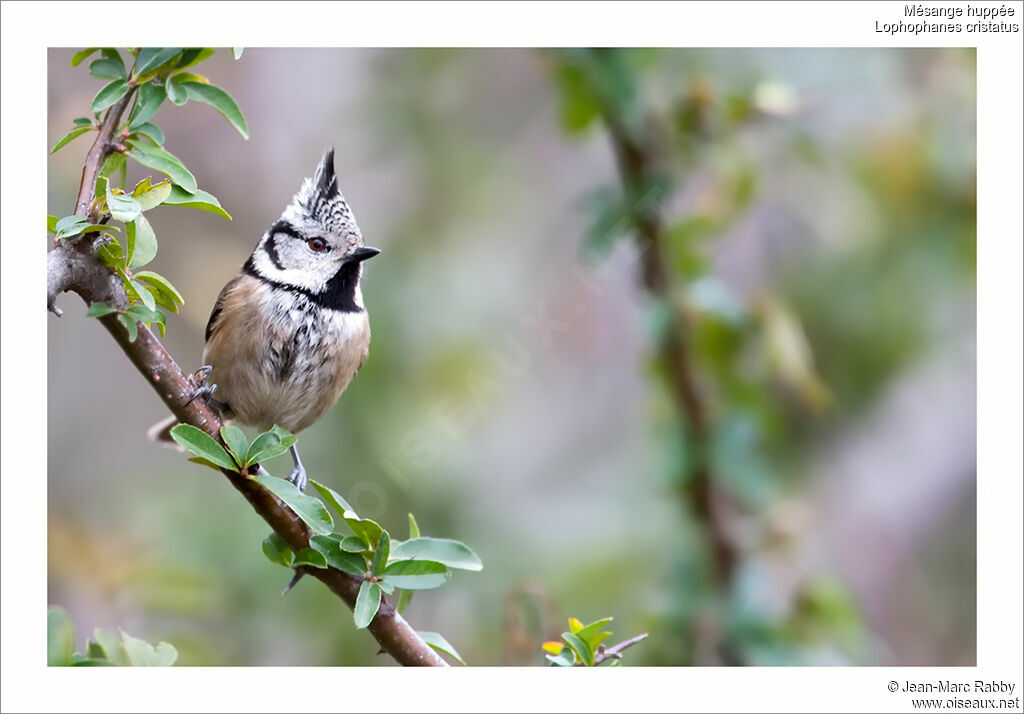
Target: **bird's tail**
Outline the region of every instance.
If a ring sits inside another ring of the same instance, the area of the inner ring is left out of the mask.
[[[181,449],[172,438],[170,433],[172,428],[179,423],[178,418],[172,415],[167,418],[153,425],[147,432],[147,436],[150,440],[172,448]]]

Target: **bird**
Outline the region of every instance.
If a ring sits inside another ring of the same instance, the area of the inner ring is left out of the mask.
[[[338,186],[333,147],[324,154],[311,179],[307,177],[282,214],[265,232],[237,275],[226,283],[215,302],[206,327],[200,385],[192,399],[203,397],[224,419],[266,431],[277,425],[295,435],[318,421],[334,406],[369,354],[370,324],[361,289],[363,262],[381,253],[379,249],[365,245],[354,215]],[[289,448],[295,466],[288,479],[302,492],[309,481],[295,445]],[[150,435],[158,440],[170,440],[170,430],[178,421],[172,417],[152,427]]]

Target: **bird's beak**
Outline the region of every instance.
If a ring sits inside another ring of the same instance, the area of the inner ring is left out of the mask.
[[[373,257],[377,255],[381,252],[378,248],[366,246],[360,246],[353,251],[346,259],[346,262],[358,263]]]

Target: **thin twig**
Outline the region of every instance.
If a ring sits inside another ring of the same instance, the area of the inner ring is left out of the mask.
[[[147,326],[140,324],[134,342],[114,313],[99,319],[132,363],[179,421],[202,429],[219,441],[221,419],[202,401],[189,399],[197,387]],[[118,309],[125,309],[130,303],[119,279],[96,258],[96,240],[78,239],[63,241],[48,254],[48,308],[58,314],[54,301],[58,294],[68,290],[76,292],[88,303],[102,301]],[[446,662],[426,643],[383,596],[380,607],[368,629],[385,651],[402,665],[448,666]],[[249,502],[252,507],[296,553],[309,546],[310,530],[294,512],[252,478],[230,470],[221,469],[229,481]],[[110,140],[133,93],[133,89],[107,112],[86,159],[76,205],[76,214],[89,215],[94,201],[95,180],[104,159],[114,150]],[[360,584],[359,579],[334,568],[316,569],[309,573],[323,583],[350,607],[354,608]]]
[[[650,633],[642,633],[610,647],[605,648],[601,647],[594,657],[594,666],[598,665],[608,659],[622,659],[622,651],[640,642],[648,637]]]

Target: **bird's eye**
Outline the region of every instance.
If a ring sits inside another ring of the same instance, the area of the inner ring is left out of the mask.
[[[308,243],[309,247],[315,252],[319,252],[323,251],[326,247],[326,242],[321,238],[317,237],[309,240]]]

